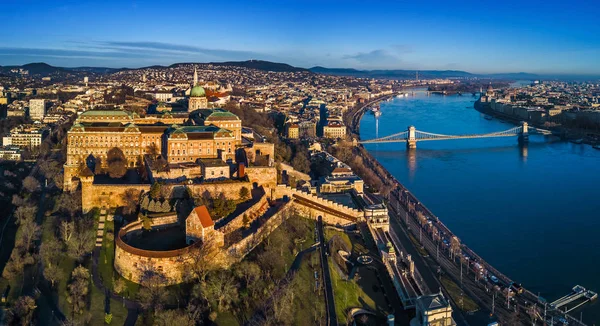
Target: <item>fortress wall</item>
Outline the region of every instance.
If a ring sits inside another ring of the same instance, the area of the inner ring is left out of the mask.
[[[157,251],[145,250],[133,247],[122,241],[128,233],[135,232],[142,228],[142,221],[136,221],[122,228],[119,232],[118,236],[115,240],[115,257],[114,266],[118,273],[128,280],[136,283],[140,283],[146,271],[156,273],[164,277],[165,285],[169,285],[181,283],[185,280],[186,272],[186,262],[191,261],[190,254],[201,246],[201,241],[190,246],[181,249],[166,251]],[[161,218],[165,222],[172,221],[172,217]]]
[[[278,185],[275,191],[275,198],[281,198],[285,196],[289,197],[290,199],[294,197],[294,195],[336,211],[352,216],[357,219],[360,219],[364,217],[364,213],[360,210],[348,207],[339,203],[322,198],[312,194],[307,193],[297,189],[292,188],[286,185]],[[316,214],[327,215],[325,212],[320,211],[316,209],[312,209]],[[336,223],[329,223],[332,224],[338,224]]]
[[[223,182],[221,183],[208,183],[187,185],[187,187],[191,189],[193,194],[196,196],[201,196],[204,192],[208,191],[212,196],[217,196],[222,192],[227,198],[236,200],[240,199],[239,193],[241,188],[246,187],[250,192],[253,188],[252,183],[250,182]]]
[[[279,163],[280,168],[282,172],[286,171],[285,172],[288,176],[292,176],[293,177],[298,181],[302,180],[310,182],[311,178],[309,175],[302,172],[296,170],[291,166],[287,164],[283,163]]]
[[[278,173],[276,167],[246,167],[245,172],[251,184],[257,183],[259,186],[263,186],[266,188],[273,189],[277,187],[277,175]]]
[[[276,213],[272,216],[260,227],[252,234],[227,248],[225,254],[230,257],[230,261],[239,261],[259,244],[284,222],[291,215],[287,212],[293,207],[290,203],[287,203]]]
[[[115,207],[124,206],[122,199],[123,194],[129,189],[146,192],[150,190],[150,184],[92,184],[91,182],[82,179],[82,208],[83,212],[87,212],[95,207],[101,207],[105,206],[110,208]]]
[[[243,221],[245,214],[248,218],[248,224],[252,223],[256,219],[261,216],[267,211],[269,207],[269,203],[266,194],[263,194],[259,200],[245,211],[241,213],[237,216],[230,220],[227,224],[222,227],[224,233],[229,233],[235,230],[242,228],[244,224]]]

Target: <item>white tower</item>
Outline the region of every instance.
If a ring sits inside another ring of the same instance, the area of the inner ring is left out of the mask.
[[[197,70],[195,67],[194,71],[193,80],[193,85],[191,86],[196,86],[198,83],[198,77]]]

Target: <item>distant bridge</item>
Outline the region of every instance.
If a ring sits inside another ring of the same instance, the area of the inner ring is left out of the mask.
[[[463,139],[509,137],[518,136],[520,142],[524,143],[528,141],[529,134],[552,135],[552,131],[528,126],[527,122],[523,122],[521,126],[502,131],[483,134],[446,135],[427,132],[416,130],[415,126],[409,126],[408,130],[398,133],[383,137],[368,140],[358,141],[357,143],[363,144],[384,143],[391,143],[406,142],[408,148],[416,148],[416,141],[435,141],[440,140]]]

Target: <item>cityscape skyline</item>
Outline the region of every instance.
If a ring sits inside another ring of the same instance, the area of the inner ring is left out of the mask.
[[[138,68],[153,65],[167,65],[179,62],[204,62],[237,61],[254,59],[281,62],[304,68],[319,66],[331,68],[432,70],[462,70],[474,73],[505,73],[524,72],[541,74],[600,75],[600,64],[596,59],[600,54],[600,42],[596,36],[600,29],[593,19],[593,4],[582,1],[544,3],[507,1],[500,4],[482,4],[474,1],[457,4],[434,1],[425,5],[413,3],[380,3],[368,6],[357,2],[336,3],[290,2],[281,5],[270,1],[250,5],[235,0],[227,6],[204,6],[190,2],[172,9],[171,16],[159,15],[164,5],[154,0],[142,3],[107,1],[102,8],[88,1],[66,2],[8,1],[0,17],[5,26],[0,33],[5,42],[0,48],[0,65],[16,65],[41,61],[58,66],[93,66]],[[13,32],[17,25],[20,33]]]

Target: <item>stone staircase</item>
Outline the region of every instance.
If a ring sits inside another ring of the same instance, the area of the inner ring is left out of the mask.
[[[106,209],[107,208],[102,208],[100,212],[99,220],[97,230],[96,244],[94,245],[97,247],[101,247],[103,242],[103,238],[104,232],[105,223],[108,213]]]

